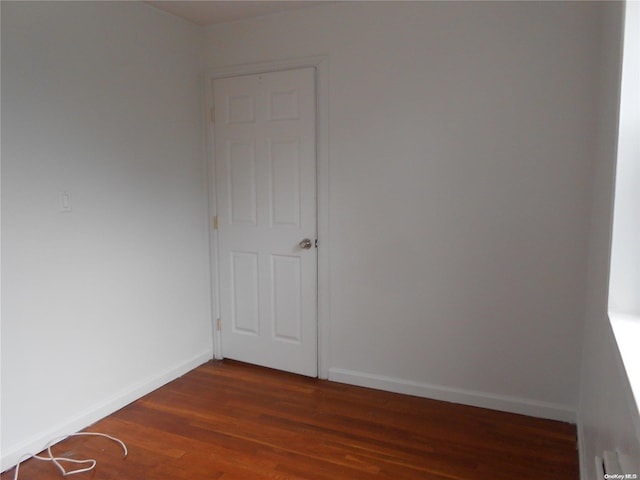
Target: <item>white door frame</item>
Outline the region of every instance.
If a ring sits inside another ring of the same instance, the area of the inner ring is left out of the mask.
[[[330,302],[329,291],[329,140],[328,115],[329,111],[328,92],[328,59],[324,55],[294,59],[238,65],[207,69],[205,75],[206,133],[209,209],[211,221],[217,213],[215,186],[215,142],[213,124],[210,119],[210,113],[213,106],[213,80],[221,78],[257,74],[300,68],[315,67],[316,93],[316,149],[317,179],[318,289],[317,321],[318,325],[318,377],[322,379],[328,378],[329,364],[329,311]],[[217,327],[217,320],[220,316],[219,295],[218,235],[210,220],[210,250],[212,297],[213,348],[214,358],[222,359],[221,334]]]

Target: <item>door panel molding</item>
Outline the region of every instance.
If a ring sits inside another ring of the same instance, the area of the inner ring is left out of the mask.
[[[318,285],[317,299],[318,347],[318,378],[327,379],[329,372],[330,305],[329,248],[330,244],[329,229],[329,129],[328,118],[329,108],[328,85],[329,66],[328,57],[324,56],[308,57],[219,67],[207,69],[205,73],[205,124],[209,204],[210,220],[218,214],[215,191],[215,142],[213,124],[210,120],[213,115],[213,80],[244,75],[250,75],[310,67],[315,68],[316,95],[316,155],[317,181]],[[217,230],[213,229],[215,222],[210,221],[210,253],[212,313],[214,357],[222,358],[221,333],[217,328],[217,319],[220,318],[218,247]],[[281,103],[274,107],[275,114],[288,116],[292,114],[289,108],[296,100],[282,91],[282,97],[277,100]],[[244,119],[248,120],[250,116],[250,102],[245,101],[243,106],[241,101],[237,107],[245,112]]]

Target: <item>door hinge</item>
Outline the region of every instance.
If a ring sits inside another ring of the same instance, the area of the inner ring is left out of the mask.
[[[215,124],[215,107],[211,107],[210,112],[210,118],[211,122]]]
[[[212,225],[214,230],[218,230],[218,217],[219,216],[215,215],[212,220]]]
[[[217,331],[221,331],[221,329],[222,323],[220,318],[218,318],[216,323],[216,327]]]

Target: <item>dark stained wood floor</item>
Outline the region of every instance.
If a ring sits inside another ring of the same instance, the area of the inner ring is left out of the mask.
[[[54,454],[97,459],[99,463],[93,472],[76,475],[76,479],[103,479],[136,480],[150,479],[299,480],[418,479],[499,480],[504,479],[575,480],[579,478],[575,425],[311,379],[232,361],[211,361],[86,429],[116,436],[127,444],[129,455],[123,460],[120,446],[103,437],[80,437],[68,439],[54,447]],[[20,479],[60,479],[62,474],[50,463],[29,460],[20,467]],[[13,479],[12,469],[1,475],[1,480]]]

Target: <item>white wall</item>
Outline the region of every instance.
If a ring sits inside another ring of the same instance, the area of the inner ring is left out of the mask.
[[[578,395],[586,266],[590,180],[595,128],[597,48],[600,5],[591,3],[344,2],[206,28],[206,66],[215,67],[325,54],[329,64],[330,378],[574,421]]]
[[[603,11],[601,48],[596,51],[600,58],[600,82],[596,160],[593,178],[593,190],[591,218],[588,278],[578,427],[580,436],[581,478],[585,480],[599,480],[595,470],[595,456],[602,456],[605,450],[618,451],[630,472],[640,472],[640,440],[638,431],[633,427],[637,422],[638,414],[630,387],[607,315],[612,217],[614,192],[614,173],[616,169],[616,147],[618,139],[618,108],[620,104],[621,58],[624,4],[616,2],[608,5]],[[618,267],[622,282],[616,282],[612,272],[611,292],[616,291],[616,283],[623,289],[618,291],[622,303],[613,301],[613,305],[621,305],[628,296],[624,281],[626,266],[620,261]],[[619,183],[630,180],[629,171],[619,164],[616,175]],[[620,132],[622,143],[627,139],[623,127]],[[637,265],[630,256],[627,260],[629,266]],[[617,153],[624,155],[626,149],[622,148]],[[625,112],[624,101],[621,111]],[[637,252],[637,242],[634,246]]]
[[[137,2],[2,2],[2,468],[10,466],[23,451],[38,451],[50,437],[82,427],[211,357],[206,181],[202,134],[202,32],[198,28]],[[59,213],[59,191],[70,192],[73,212]]]

